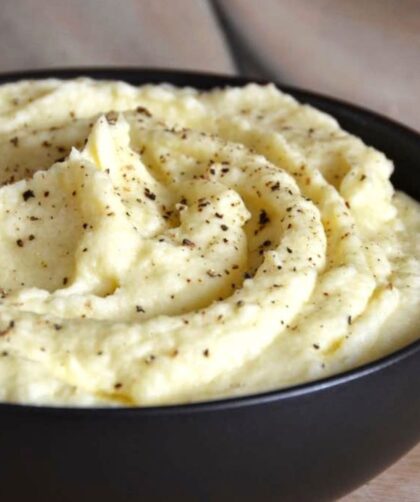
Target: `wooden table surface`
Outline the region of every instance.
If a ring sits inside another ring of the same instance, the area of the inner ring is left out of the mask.
[[[0,12],[0,71],[41,67],[97,65],[172,67],[231,73],[241,73],[279,80],[359,103],[420,130],[420,2],[416,0],[310,0],[180,0],[74,0],[70,2],[63,0],[16,0],[3,3]],[[381,475],[342,500],[346,502],[371,501],[420,502],[420,444],[415,449]]]

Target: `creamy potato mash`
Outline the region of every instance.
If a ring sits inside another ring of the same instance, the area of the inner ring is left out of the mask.
[[[420,212],[418,203],[393,189],[389,179],[394,165],[382,154],[341,129],[334,118],[302,104],[268,84],[202,92],[165,85],[136,87],[120,82],[101,82],[85,79],[26,81],[0,86],[0,399],[7,402],[77,405],[150,405],[189,402],[285,387],[338,373],[393,351],[418,337],[420,285]]]

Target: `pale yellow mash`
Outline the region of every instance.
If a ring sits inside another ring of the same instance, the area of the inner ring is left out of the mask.
[[[70,81],[54,80],[26,81],[0,86],[0,400],[4,402],[86,406],[150,405],[191,402],[277,389],[339,373],[396,350],[420,336],[420,210],[417,202],[394,190],[389,180],[394,165],[381,153],[341,129],[332,117],[299,103],[273,86],[256,85],[205,92],[162,85],[133,86],[120,82],[95,81],[83,78]]]

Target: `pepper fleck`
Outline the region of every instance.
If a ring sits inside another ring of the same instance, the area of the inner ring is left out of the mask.
[[[156,199],[156,195],[152,192],[146,187],[144,190],[144,192],[145,196],[151,200],[155,200]]]
[[[260,212],[259,217],[259,224],[261,225],[265,225],[269,223],[270,221],[270,219],[267,213],[263,208]]]
[[[188,239],[184,238],[182,242],[183,245],[188,247],[193,248],[195,247],[195,243]]]
[[[33,191],[31,190],[25,190],[27,191],[23,192],[22,196],[25,202],[29,199],[35,197],[35,195]]]
[[[109,111],[111,112],[106,113],[105,117],[107,121],[110,125],[112,125],[116,124],[118,117],[118,116],[117,112],[113,111]]]
[[[144,107],[140,106],[139,105],[136,109],[137,112],[146,115],[148,117],[152,117],[152,115],[148,109]]]

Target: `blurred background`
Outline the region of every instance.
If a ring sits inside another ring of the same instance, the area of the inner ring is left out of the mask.
[[[272,79],[314,90],[366,106],[420,130],[420,0],[74,0],[14,0],[2,2],[0,16],[0,71],[57,66],[104,65],[163,67],[191,69],[233,74],[238,73]]]
[[[0,11],[0,72],[37,68],[84,66],[137,66],[188,69],[260,77],[298,86],[347,100],[380,112],[420,131],[420,0],[66,0],[3,0]],[[367,501],[420,501],[420,446],[378,478],[346,498],[346,502]]]

